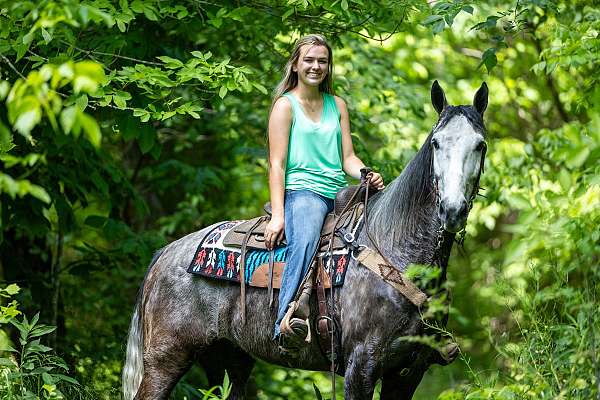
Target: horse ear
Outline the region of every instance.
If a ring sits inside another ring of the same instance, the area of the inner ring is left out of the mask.
[[[476,110],[483,116],[485,110],[486,110],[488,103],[488,86],[484,81],[481,86],[476,93],[474,97],[473,104]]]
[[[443,90],[439,84],[437,80],[435,80],[432,86],[431,91],[431,100],[434,107],[439,115],[443,110],[448,104]]]

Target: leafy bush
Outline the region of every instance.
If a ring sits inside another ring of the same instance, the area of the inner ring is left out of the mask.
[[[42,337],[54,331],[55,327],[38,323],[39,313],[34,316],[30,322],[24,314],[20,321],[16,318],[20,313],[17,309],[17,300],[13,300],[8,305],[0,308],[0,326],[8,323],[15,327],[19,332],[18,345],[14,347],[6,342],[0,350],[7,355],[0,358],[0,399],[21,399],[25,400],[48,399],[62,399],[66,398],[63,392],[66,387],[79,385],[76,380],[63,374],[69,370],[63,359],[51,353],[51,348],[40,343]],[[0,290],[0,296],[9,298],[20,290],[17,285],[12,284]]]

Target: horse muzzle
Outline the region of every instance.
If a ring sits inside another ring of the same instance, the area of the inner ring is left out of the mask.
[[[441,201],[439,205],[439,215],[443,228],[447,231],[453,233],[457,233],[465,227],[468,214],[468,206],[466,200],[463,199],[457,202]]]

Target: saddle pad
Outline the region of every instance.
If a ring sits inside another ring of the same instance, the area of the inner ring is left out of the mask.
[[[239,248],[228,247],[223,244],[223,240],[229,231],[245,221],[225,221],[214,228],[202,239],[186,272],[214,279],[226,280],[239,283],[239,271],[241,252]],[[268,287],[269,252],[264,250],[248,249],[246,253],[245,272],[245,282],[254,287]],[[316,255],[322,257],[328,276],[332,268],[334,286],[342,286],[349,261],[348,249],[334,251],[332,256]],[[275,249],[274,254],[273,288],[281,288],[281,278],[285,264],[287,247],[283,246]],[[325,282],[325,287],[331,287],[330,282]]]

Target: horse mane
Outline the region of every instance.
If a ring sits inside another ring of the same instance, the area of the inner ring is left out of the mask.
[[[431,177],[432,171],[433,154],[430,143],[432,134],[430,133],[425,142],[412,160],[408,164],[400,175],[390,183],[384,192],[377,196],[376,201],[371,203],[368,212],[368,228],[377,244],[382,244],[388,242],[392,239],[393,243],[397,243],[401,236],[414,232],[423,216],[424,206],[434,200],[433,181]]]
[[[444,127],[454,118],[458,116],[465,116],[475,130],[485,135],[485,129],[482,116],[476,111],[474,106],[446,106],[420,149],[398,177],[391,182],[383,193],[375,198],[368,210],[369,229],[376,244],[381,245],[388,243],[392,245],[398,244],[402,237],[414,236],[420,227],[426,228],[431,225],[432,220],[438,220],[437,213],[431,213],[431,206],[435,204],[435,193],[433,181],[433,155],[431,141],[433,134]]]

